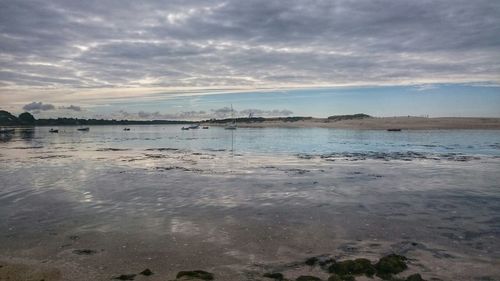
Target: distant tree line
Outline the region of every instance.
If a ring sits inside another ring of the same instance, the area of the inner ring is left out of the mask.
[[[183,124],[196,123],[193,121],[169,120],[151,120],[147,121],[131,120],[117,120],[95,119],[66,118],[35,119],[33,115],[28,112],[24,112],[17,117],[6,111],[0,109],[0,126],[49,126],[84,125],[136,125],[159,124]]]
[[[328,120],[333,121],[349,120],[358,119],[371,118],[371,116],[366,114],[358,113],[359,114],[345,115],[336,115],[330,116],[329,115]]]
[[[41,126],[54,126],[77,125],[140,125],[163,124],[178,124],[195,123],[192,121],[170,120],[118,120],[110,119],[112,120],[102,119],[90,119],[68,118],[50,118],[48,119],[40,119],[36,120],[36,125]]]
[[[202,121],[202,123],[210,123],[221,124],[233,122],[233,121],[237,123],[258,123],[266,121],[273,121],[294,122],[298,121],[309,120],[313,118],[311,117],[270,117],[266,118],[262,117],[242,117],[244,118],[239,118],[211,119]]]
[[[267,118],[261,117],[236,118],[214,119],[204,120],[200,122],[196,121],[172,120],[123,120],[91,119],[69,118],[59,118],[35,119],[33,115],[28,112],[24,112],[17,117],[6,111],[0,109],[0,126],[17,126],[21,125],[26,126],[59,126],[82,125],[140,125],[163,124],[181,124],[204,123],[212,123],[221,124],[233,122],[242,123],[249,123],[269,121],[294,122],[307,120],[311,120],[313,117],[302,117],[298,116],[292,117],[271,117]],[[336,115],[328,117],[328,121],[335,121],[357,119],[370,118],[370,115],[359,113],[361,114],[345,115]]]
[[[27,112],[22,113],[18,116],[17,117],[6,111],[2,110],[0,110],[0,125],[5,126],[26,125],[35,125],[36,120],[33,116],[33,115]]]

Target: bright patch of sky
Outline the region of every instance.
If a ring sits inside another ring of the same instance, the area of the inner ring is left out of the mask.
[[[288,110],[293,115],[320,117],[343,114],[364,113],[376,116],[404,116],[408,115],[438,117],[449,116],[460,117],[479,116],[500,117],[500,86],[482,86],[446,84],[428,86],[350,87],[346,88],[288,90],[192,96],[183,96],[148,102],[120,102],[94,108],[95,112],[104,116],[110,112],[122,110],[130,113],[135,112],[158,112],[164,114],[180,115],[184,112],[204,112],[209,113],[233,105],[235,111],[253,110],[258,113],[258,109],[270,112],[274,110]],[[192,118],[207,117],[205,114],[199,115],[195,114]]]

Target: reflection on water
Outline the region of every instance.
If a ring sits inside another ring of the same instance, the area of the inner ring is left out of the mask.
[[[35,136],[35,132],[36,132],[35,128],[23,128],[19,130],[20,138],[26,141],[27,142],[31,142],[31,140],[33,140]]]
[[[237,144],[238,153],[266,154],[277,155],[311,154],[316,155],[332,153],[355,152],[403,152],[410,151],[422,153],[458,153],[468,155],[500,155],[500,130],[441,130],[392,132],[364,130],[350,130],[315,128],[267,128],[263,129],[247,128],[239,128],[235,131],[216,127],[212,127],[207,130],[194,130],[182,131],[181,126],[171,125],[159,125],[157,126],[131,126],[131,131],[123,131],[122,126],[92,126],[88,132],[77,131],[77,127],[59,127],[59,133],[50,133],[48,127],[39,127],[32,129],[17,129],[13,139],[19,138],[36,145],[47,147],[68,147],[78,146],[79,150],[91,148],[147,149],[152,148],[168,148],[199,151],[203,150],[218,151],[223,150],[230,151],[234,150]]]
[[[257,280],[264,269],[263,264],[290,264],[314,255],[329,254],[341,257],[378,256],[382,253],[400,251],[411,258],[428,279],[434,278],[464,280],[485,277],[495,280],[500,274],[493,265],[500,258],[499,189],[500,152],[499,147],[500,131],[425,131],[396,134],[377,131],[355,131],[320,129],[239,129],[235,131],[219,129],[181,131],[179,126],[137,126],[126,132],[120,127],[90,127],[90,132],[78,132],[75,127],[59,127],[59,134],[48,134],[49,127],[17,132],[6,142],[0,143],[0,254],[0,260],[6,256],[48,261],[55,264],[74,264],[97,276],[96,280],[109,280],[118,273],[138,272],[147,267],[152,269],[159,280],[170,280],[177,270],[207,269],[228,280]],[[74,250],[91,250],[89,256],[75,255]]]

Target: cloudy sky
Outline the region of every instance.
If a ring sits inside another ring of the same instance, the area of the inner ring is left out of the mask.
[[[440,116],[500,116],[500,0],[435,0],[431,1],[341,0],[316,1],[230,0],[226,1],[196,0],[145,1],[127,0],[0,0],[0,108],[16,112],[27,110],[43,117],[62,116],[149,118],[189,118],[222,116],[231,102],[241,116],[251,111],[261,116],[290,115],[326,116],[336,114],[363,112],[385,116],[410,114]]]

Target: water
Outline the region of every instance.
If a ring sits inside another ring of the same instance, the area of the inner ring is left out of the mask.
[[[290,279],[302,274],[315,275],[327,279],[326,272],[302,265],[306,257],[328,255],[339,259],[365,257],[375,261],[383,254],[397,252],[411,258],[409,272],[420,272],[426,279],[457,280],[498,280],[500,253],[500,173],[500,131],[453,130],[411,131],[396,132],[328,129],[245,129],[230,131],[215,127],[205,130],[180,131],[181,126],[163,126],[131,126],[131,131],[123,131],[121,126],[91,126],[89,132],[78,132],[75,127],[60,127],[58,134],[48,133],[49,128],[18,129],[13,136],[0,136],[0,265],[13,264],[26,271],[26,266],[48,274],[33,280],[108,280],[121,274],[137,273],[148,267],[156,273],[147,280],[171,280],[179,270],[201,269],[216,273],[216,280],[260,280],[263,271],[281,271]],[[79,254],[82,250],[90,250],[89,255]]]
[[[283,128],[240,128],[236,131],[231,131],[216,127],[205,130],[201,129],[185,131],[179,129],[183,126],[169,125],[159,126],[132,126],[130,131],[123,131],[121,126],[92,126],[89,132],[78,132],[75,127],[61,127],[58,134],[49,133],[49,128],[42,127],[36,128],[32,131],[28,130],[22,131],[7,141],[4,136],[4,142],[0,147],[7,148],[19,145],[27,147],[32,146],[42,146],[46,148],[67,148],[77,145],[79,149],[108,148],[130,149],[171,148],[198,151],[234,150],[239,153],[250,154],[273,155],[320,154],[354,152],[380,152],[385,153],[410,151],[429,154],[452,153],[467,155],[500,156],[500,131],[496,130],[422,130],[395,132],[389,132],[381,130],[353,130],[310,128],[295,128],[291,129]]]

